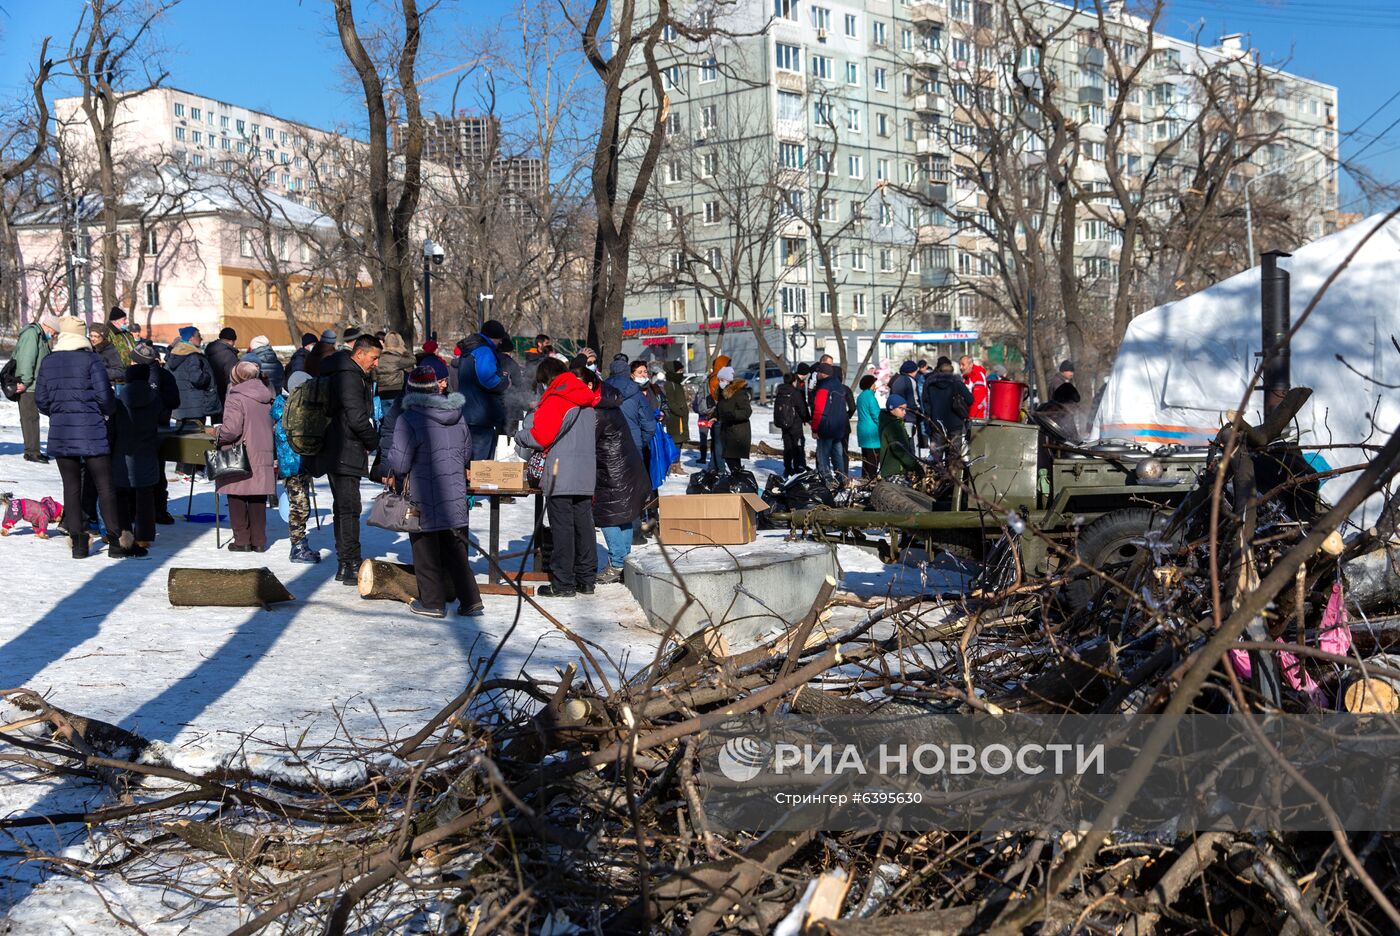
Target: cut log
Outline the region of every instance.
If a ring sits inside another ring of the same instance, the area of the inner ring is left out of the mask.
[[[1343,706],[1348,713],[1392,713],[1400,711],[1400,696],[1388,681],[1375,677],[1365,677],[1355,674],[1344,682],[1341,695]]]
[[[167,587],[169,600],[173,607],[261,607],[266,610],[273,603],[291,601],[295,598],[267,567],[255,569],[219,569],[173,568],[169,571]]]
[[[379,559],[366,559],[361,563],[357,577],[359,594],[366,599],[387,599],[408,603],[418,598],[418,586],[413,566]],[[508,584],[495,585],[479,583],[478,588],[482,595],[516,596],[515,586]],[[450,578],[445,581],[446,599],[449,603],[458,600]],[[533,595],[533,589],[524,586],[520,589],[528,596]]]

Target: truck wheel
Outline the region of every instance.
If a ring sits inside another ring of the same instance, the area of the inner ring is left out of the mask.
[[[870,498],[870,506],[873,511],[884,513],[911,513],[932,512],[934,508],[934,500],[931,496],[906,486],[883,481],[878,481],[873,487]]]
[[[1167,514],[1147,508],[1126,508],[1108,513],[1091,523],[1079,534],[1075,553],[1087,564],[1108,574],[1122,573],[1145,547],[1142,541],[1147,531],[1164,529],[1170,521]],[[1077,570],[1067,587],[1067,596],[1071,610],[1078,611],[1088,607],[1104,583],[1083,570]]]

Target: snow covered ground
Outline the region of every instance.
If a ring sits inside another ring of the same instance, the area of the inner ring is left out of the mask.
[[[326,559],[313,567],[288,562],[286,528],[274,511],[269,513],[270,550],[261,556],[217,551],[213,525],[183,522],[159,528],[157,542],[146,560],[70,559],[66,536],[39,541],[27,527],[0,541],[0,568],[8,595],[0,609],[0,688],[29,687],[62,708],[111,722],[167,744],[174,764],[196,772],[266,751],[294,749],[307,758],[334,761],[333,747],[406,736],[465,687],[474,665],[495,652],[516,616],[516,598],[487,596],[485,618],[435,621],[411,615],[400,603],[362,600],[356,590],[335,582],[329,491],[323,484],[318,492],[323,525],[310,538]],[[185,897],[107,876],[95,881],[60,876],[16,857],[25,840],[0,838],[0,933],[129,933],[113,914],[128,918],[148,933],[223,933],[236,925],[237,907],[204,908],[196,919]],[[607,650],[606,665],[627,674],[652,660],[658,641],[624,585],[599,586],[595,596],[544,603],[572,631]],[[297,599],[269,610],[171,608],[165,586],[168,569],[180,566],[240,568],[268,565]],[[496,674],[547,673],[578,658],[577,649],[557,628],[527,605],[496,660]],[[0,764],[0,816],[39,815],[106,804],[111,794],[78,780],[20,785],[15,769]],[[56,467],[23,461],[17,406],[0,399],[0,490],[27,497],[63,496]],[[867,551],[841,547],[846,588],[861,594],[907,594],[923,588],[919,569],[888,569]],[[502,545],[508,551],[522,550],[533,519],[528,500],[502,508]],[[409,560],[407,538],[364,526],[363,555]],[[195,486],[193,513],[213,511],[212,484]],[[81,848],[87,833],[71,824],[58,831],[62,844]],[[782,462],[758,457],[752,464],[761,484]],[[766,409],[754,417],[755,441],[771,438]],[[473,534],[486,541],[486,509],[473,513]],[[54,832],[38,831],[27,836],[53,854]],[[184,514],[184,491],[172,481],[172,514]],[[665,491],[683,493],[685,478],[672,475]],[[485,559],[473,557],[478,575],[486,575]],[[375,490],[364,485],[366,511]]]

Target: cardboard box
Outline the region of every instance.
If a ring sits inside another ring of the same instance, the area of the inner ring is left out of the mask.
[[[480,461],[472,461],[470,467],[470,486],[477,489],[494,490],[523,491],[527,490],[524,472],[526,466],[524,462]]]
[[[756,534],[756,512],[767,509],[768,505],[755,494],[704,494],[667,496],[659,497],[660,526],[659,531],[660,542],[666,545],[688,546],[693,545],[742,545],[753,541]]]

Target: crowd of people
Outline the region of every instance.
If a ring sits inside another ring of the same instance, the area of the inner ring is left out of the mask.
[[[143,557],[156,541],[156,527],[173,522],[161,446],[166,431],[208,434],[215,449],[237,455],[237,467],[212,479],[229,512],[232,552],[262,552],[270,546],[266,513],[284,489],[291,562],[320,562],[306,532],[317,478],[324,478],[331,494],[337,581],[355,586],[361,561],[362,482],[366,477],[406,496],[418,518],[409,538],[419,585],[415,613],[445,617],[448,593],[456,593],[459,615],[480,614],[482,605],[467,557],[471,462],[495,459],[500,436],[509,438],[546,500],[551,563],[543,597],[570,597],[619,580],[630,549],[654,528],[657,490],[678,446],[689,443],[691,414],[697,419],[700,464],[720,473],[743,471],[753,446],[751,389],[723,354],[714,358],[703,382],[688,392],[682,361],[670,361],[655,375],[648,363],[618,355],[604,365],[588,347],[569,359],[543,334],[517,363],[513,341],[501,322],[488,321],[456,345],[449,360],[430,339],[415,354],[400,334],[356,329],[305,334],[285,364],[264,335],[242,347],[232,327],[206,343],[198,327],[184,327],[163,355],[113,308],[102,325],[89,329],[81,319],[45,316],[21,330],[13,359],[26,460],[57,463],[67,510],[53,502],[77,559],[91,555],[93,532],[105,537],[110,558]],[[988,416],[988,374],[972,357],[905,362],[882,382],[870,373],[852,390],[833,358],[784,374],[773,396],[773,422],[782,434],[784,475],[808,471],[805,432],[810,428],[816,444],[816,471],[831,482],[847,476],[853,420],[864,475],[891,477],[916,471],[962,448],[968,422]],[[1078,403],[1071,362],[1065,361],[1052,400],[1067,407]],[[49,417],[47,455],[40,448],[40,413]],[[595,532],[602,535],[606,560],[599,571]],[[180,465],[187,477],[203,466]]]

